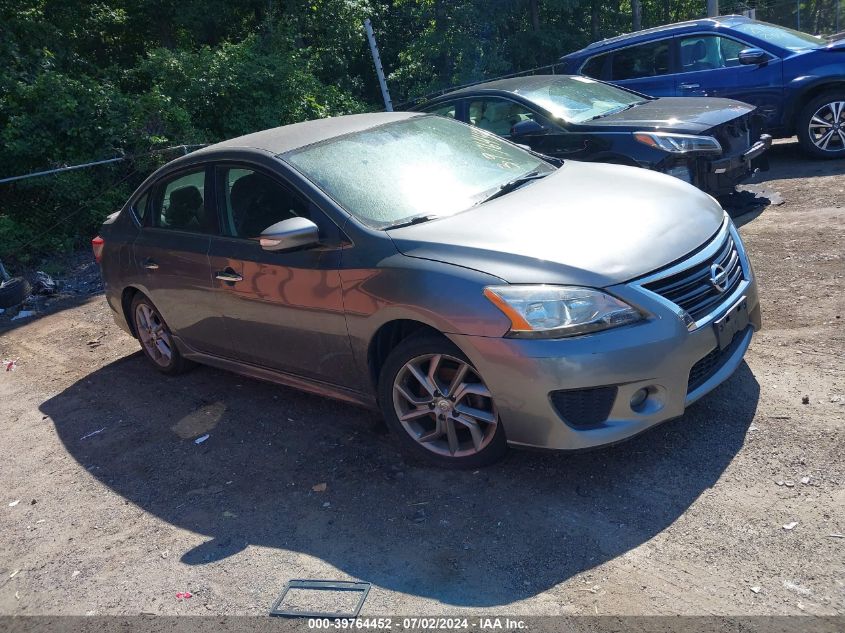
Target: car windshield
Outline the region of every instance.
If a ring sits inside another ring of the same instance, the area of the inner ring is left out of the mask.
[[[645,101],[642,96],[585,77],[575,76],[552,76],[543,78],[536,77],[527,83],[527,87],[514,91],[532,101],[567,122],[578,123],[606,115]]]
[[[422,116],[394,122],[332,139],[286,153],[283,157],[357,219],[372,228],[384,228],[418,217],[440,217],[455,214],[482,201],[507,183],[532,172],[548,173],[555,169],[535,155],[485,131],[445,118],[434,116]]]
[[[764,41],[783,48],[795,51],[816,48],[823,46],[827,43],[824,39],[802,32],[771,24],[759,22],[749,22],[735,25],[731,27],[738,32],[752,36]]]

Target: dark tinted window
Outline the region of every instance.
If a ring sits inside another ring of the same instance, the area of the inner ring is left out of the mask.
[[[603,69],[607,55],[599,55],[588,60],[581,70],[581,74],[598,79],[602,78]]]
[[[424,109],[424,111],[429,113],[447,117],[452,118],[456,118],[456,102],[452,102],[447,104]]]
[[[145,192],[132,206],[133,212],[139,224],[143,225],[144,227],[147,214],[149,196],[149,192]]]
[[[167,180],[158,187],[156,204],[154,205],[153,226],[160,228],[201,233],[217,233],[217,225],[215,213],[206,206],[205,185],[205,168],[181,174],[177,177]]]
[[[613,54],[612,73],[612,80],[623,80],[662,75],[669,73],[669,54],[671,39],[650,43],[619,50]]]
[[[219,172],[223,184],[224,218],[224,233],[233,237],[252,238],[258,237],[264,230],[278,222],[295,217],[308,217],[316,222],[309,212],[309,202],[273,178],[253,170],[242,168],[222,168]]]

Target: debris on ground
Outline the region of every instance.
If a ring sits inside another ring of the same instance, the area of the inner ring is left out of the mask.
[[[19,568],[18,570],[14,570],[9,576],[9,579],[11,579],[15,577],[20,571]]]
[[[210,437],[209,433],[204,435],[194,440],[194,443],[198,445],[206,441]]]
[[[784,583],[784,587],[797,593],[806,596],[811,594],[811,590],[796,583],[787,579]]]
[[[192,598],[193,593],[192,595],[190,592],[177,592],[176,595],[177,600],[186,600]]]
[[[12,317],[12,321],[20,319],[27,318],[34,316],[36,312],[29,310],[20,310],[16,316]]]
[[[20,502],[20,499],[18,499],[13,501],[8,504],[9,507],[13,507],[17,506]]]
[[[808,395],[804,395],[802,398],[802,404],[807,405],[810,403],[810,400]]]
[[[783,529],[789,531],[793,530],[798,524],[799,523],[794,521],[783,525]]]
[[[17,369],[17,365],[18,361],[16,360],[9,360],[5,359],[1,361],[6,372],[14,371]]]
[[[832,533],[828,535],[831,538],[838,538],[845,539],[845,534],[837,533]]]
[[[105,427],[102,428],[91,432],[80,438],[80,441],[83,440],[87,439],[102,432],[107,428]]]
[[[32,293],[43,295],[54,295],[57,291],[57,284],[50,275],[42,271],[37,271],[35,274],[32,285]]]
[[[805,476],[800,480],[802,484],[809,484],[811,479],[809,476]]]
[[[753,586],[749,588],[753,593],[758,594],[760,593],[761,589],[761,587],[759,586]]]
[[[317,492],[325,492],[327,489],[327,485],[324,481],[323,483],[319,483],[312,486],[312,491]]]

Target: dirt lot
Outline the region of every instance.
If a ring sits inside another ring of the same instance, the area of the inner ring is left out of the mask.
[[[149,369],[136,344],[113,324],[101,295],[78,295],[50,302],[35,319],[0,321],[0,358],[18,359],[17,371],[0,373],[0,614],[265,614],[288,578],[359,579],[374,583],[362,614],[512,613],[524,614],[845,614],[845,537],[845,506],[845,260],[845,162],[804,162],[793,142],[773,147],[771,172],[757,178],[757,190],[781,203],[739,217],[761,286],[765,322],[736,376],[678,419],[617,447],[574,456],[513,451],[502,464],[477,472],[444,472],[404,462],[373,413],[207,368],[170,380]],[[180,591],[191,591],[191,600],[176,600]],[[326,482],[325,493],[311,487]]]

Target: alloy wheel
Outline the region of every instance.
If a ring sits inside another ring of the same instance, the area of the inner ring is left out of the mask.
[[[490,392],[474,368],[462,360],[445,354],[428,354],[416,357],[407,362],[396,375],[393,386],[393,402],[396,414],[404,430],[422,446],[436,454],[448,457],[464,457],[478,453],[488,446],[496,433],[499,418]]]
[[[820,106],[810,120],[808,128],[810,139],[817,148],[823,151],[838,152],[845,149],[845,101],[833,101]]]
[[[141,343],[150,358],[161,367],[167,367],[172,363],[173,354],[171,337],[160,315],[150,306],[144,303],[139,303],[135,310],[136,327]]]

